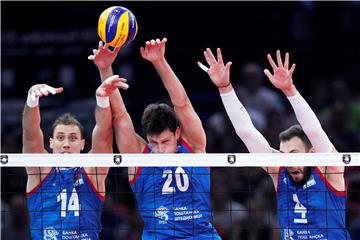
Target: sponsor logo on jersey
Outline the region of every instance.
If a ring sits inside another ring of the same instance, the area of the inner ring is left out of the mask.
[[[169,214],[169,209],[164,206],[161,206],[155,210],[154,213],[154,217],[159,219],[159,224],[167,224],[167,222],[169,219],[168,212]]]
[[[43,240],[58,240],[57,235],[59,235],[59,232],[52,227],[48,227],[43,230]]]

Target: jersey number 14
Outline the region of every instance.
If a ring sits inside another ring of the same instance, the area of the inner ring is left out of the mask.
[[[73,188],[69,200],[67,200],[67,189],[63,189],[61,193],[57,196],[57,202],[61,202],[61,217],[66,217],[67,213],[67,211],[73,211],[74,215],[75,216],[79,216],[79,213],[80,207],[78,195],[75,188]]]

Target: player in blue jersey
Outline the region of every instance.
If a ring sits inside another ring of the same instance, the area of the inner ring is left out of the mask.
[[[66,168],[44,167],[26,167],[28,177],[26,189],[30,219],[30,230],[32,239],[69,239],[94,240],[99,239],[99,233],[101,229],[101,212],[105,196],[105,181],[109,168],[81,167]],[[39,98],[53,94],[60,94],[64,88],[54,88],[45,84],[36,84],[29,89],[28,97],[23,114],[23,153],[47,153],[44,144],[43,132],[40,127],[40,119]],[[83,150],[85,143],[83,126],[71,115],[67,113],[57,118],[52,127],[52,136],[49,141],[53,153],[60,154],[68,154],[79,153]],[[96,125],[92,134],[92,146],[91,153],[107,153],[112,152],[112,120],[105,116],[111,115],[110,110],[103,101],[101,96],[103,88],[99,87],[96,92],[99,101],[95,111]]]
[[[129,180],[137,201],[139,210],[144,222],[142,239],[220,239],[211,222],[212,216],[210,201],[210,169],[205,167],[179,167],[148,167],[128,168]],[[110,98],[117,144],[121,153],[205,153],[206,137],[202,124],[191,103],[182,85],[165,59],[165,47],[166,39],[161,40],[157,39],[146,42],[146,46],[140,50],[142,57],[152,63],[160,76],[174,106],[174,109],[166,104],[162,103],[149,104],[144,111],[142,118],[142,126],[147,142],[136,134],[130,117],[119,92],[115,91],[110,94]],[[98,49],[94,49],[94,54],[88,57],[98,66],[102,79],[108,78],[113,74],[111,66],[118,50],[110,51],[107,47],[100,44]]]
[[[299,167],[262,167],[270,175],[277,191],[278,215],[282,232],[282,239],[287,240],[313,239],[322,240],[340,240],[351,239],[346,229],[345,219],[346,197],[346,186],[344,176],[344,167],[329,166],[325,167]],[[314,152],[329,153],[336,152],[336,150],[323,130],[316,116],[307,103],[302,97],[293,84],[292,77],[295,67],[294,63],[289,70],[289,56],[287,52],[283,63],[279,51],[277,51],[277,66],[269,54],[268,59],[273,69],[273,74],[268,70],[263,71],[274,86],[279,89],[286,95],[292,106],[300,125],[294,125],[280,134],[280,152],[289,153],[309,153]],[[205,58],[210,67],[208,68],[199,62],[199,66],[208,73],[211,80],[218,88],[227,113],[238,135],[245,144],[250,153],[269,153],[278,151],[271,148],[266,140],[254,126],[247,112],[235,94],[230,81],[230,70],[231,62],[224,65],[220,49],[217,49],[217,60],[209,48],[204,53]]]

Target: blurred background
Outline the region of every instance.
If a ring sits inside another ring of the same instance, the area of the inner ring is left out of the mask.
[[[122,94],[137,131],[141,134],[140,123],[142,112],[148,103],[159,101],[169,102],[168,96],[157,74],[150,63],[141,58],[139,49],[147,40],[167,37],[166,58],[183,84],[206,130],[208,153],[248,152],[236,135],[225,113],[217,90],[196,63],[199,59],[204,62],[203,51],[208,47],[214,50],[219,46],[222,50],[224,61],[232,61],[231,78],[238,95],[249,112],[255,125],[275,149],[279,146],[278,133],[297,122],[292,110],[285,97],[270,84],[263,74],[263,69],[270,67],[267,62],[266,53],[274,54],[277,49],[290,52],[290,61],[297,64],[294,76],[294,83],[316,113],[335,147],[342,152],[360,152],[360,2],[203,2],[42,2],[15,2],[1,1],[1,153],[21,153],[22,143],[21,117],[28,90],[34,84],[45,83],[55,87],[64,86],[64,92],[60,95],[40,99],[44,135],[47,149],[51,123],[62,113],[71,112],[84,124],[88,151],[91,144],[91,131],[94,126],[95,90],[101,82],[96,66],[86,58],[98,44],[97,21],[102,11],[111,6],[120,5],[130,9],[137,18],[139,30],[134,42],[122,49],[113,66],[115,73],[127,78],[131,88]],[[215,226],[224,239],[280,239],[276,214],[276,198],[270,178],[259,168],[214,168],[212,172],[212,199]],[[102,239],[138,239],[141,232],[141,223],[124,168],[111,169],[107,182],[107,199],[104,209]],[[28,239],[25,193],[26,176],[23,168],[1,168],[2,239]],[[349,189],[347,212],[347,225],[354,239],[360,239],[360,169],[356,168],[346,168]]]

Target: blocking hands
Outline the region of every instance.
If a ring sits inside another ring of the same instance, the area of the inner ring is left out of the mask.
[[[54,95],[57,94],[61,93],[63,90],[63,88],[62,87],[56,88],[50,86],[46,84],[36,84],[31,87],[28,92],[27,102],[26,102],[29,107],[34,107],[38,106],[39,100],[39,98],[43,96],[47,96],[50,94]]]
[[[209,76],[212,82],[219,88],[226,87],[230,85],[230,67],[232,64],[232,62],[228,62],[225,66],[224,64],[220,48],[217,48],[217,60],[215,57],[212,52],[208,47],[205,52],[204,50],[204,55],[205,59],[209,66],[209,68],[204,65],[200,62],[198,62],[198,66],[203,70],[208,73]]]
[[[88,59],[93,61],[96,66],[101,70],[101,69],[105,69],[111,67],[111,66],[120,50],[120,47],[115,48],[111,51],[109,48],[108,44],[106,44],[104,45],[102,41],[99,41],[98,48],[99,49],[93,49],[93,54],[88,56]]]
[[[157,62],[165,59],[165,44],[167,41],[166,37],[161,40],[159,39],[147,41],[145,45],[145,48],[141,47],[140,50],[141,56],[145,59],[153,63],[155,63]]]
[[[96,92],[96,96],[101,97],[106,97],[110,96],[112,92],[118,88],[120,88],[124,90],[128,89],[129,85],[126,83],[127,81],[126,79],[118,77],[120,76],[118,75],[114,75],[104,80],[101,85],[97,88]]]
[[[273,70],[273,74],[272,75],[268,69],[264,70],[265,75],[269,78],[270,82],[277,88],[284,92],[285,96],[291,96],[295,95],[297,90],[296,89],[293,83],[292,76],[293,73],[295,69],[295,62],[291,67],[289,71],[289,53],[286,53],[285,57],[285,61],[283,64],[281,57],[280,51],[278,50],[277,50],[276,54],[277,62],[277,66],[269,53],[267,56],[268,60]]]

